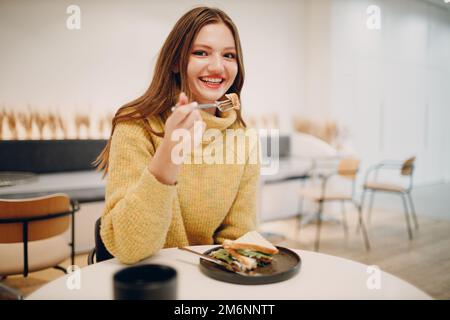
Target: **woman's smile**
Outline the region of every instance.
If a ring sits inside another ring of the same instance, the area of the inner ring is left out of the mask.
[[[225,81],[225,78],[224,78],[220,76],[206,76],[198,78],[207,89],[211,89],[215,90],[220,89]]]

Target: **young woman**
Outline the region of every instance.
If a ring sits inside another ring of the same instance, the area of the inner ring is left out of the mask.
[[[106,248],[123,263],[131,264],[154,254],[161,248],[220,243],[225,239],[235,239],[256,228],[256,193],[259,176],[259,163],[248,161],[258,148],[250,146],[248,139],[237,139],[237,149],[230,149],[225,138],[229,130],[241,130],[246,127],[239,109],[221,112],[216,108],[197,110],[195,105],[223,100],[228,93],[240,94],[244,81],[244,71],[241,46],[237,28],[229,17],[220,9],[200,7],[191,10],[182,16],[173,28],[160,51],[150,86],[144,95],[120,108],[113,119],[113,128],[109,142],[96,161],[97,166],[108,174],[106,193],[106,206],[102,217],[101,236]],[[179,143],[172,138],[177,129],[194,134],[200,120],[203,124],[201,133],[211,130],[220,134],[213,139],[201,139],[194,144],[194,149],[203,151],[214,146],[214,150],[221,150],[225,153],[233,152],[232,157],[239,158],[239,149],[245,148],[244,161],[213,163],[199,160],[195,152],[182,148],[181,156],[193,160],[180,163],[172,160]]]

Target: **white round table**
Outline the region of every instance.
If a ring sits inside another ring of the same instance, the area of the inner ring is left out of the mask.
[[[199,257],[184,251],[174,248],[160,250],[158,254],[139,263],[157,263],[172,266],[178,271],[178,299],[189,300],[241,299],[270,300],[284,299],[288,300],[307,299],[432,299],[429,295],[410,284],[394,276],[382,271],[379,274],[379,288],[369,279],[375,273],[369,273],[367,265],[342,258],[319,253],[300,250],[295,250],[302,260],[301,270],[295,277],[282,282],[264,285],[239,285],[218,281],[205,276],[199,269]],[[113,274],[120,269],[127,267],[115,259],[111,259],[79,269],[78,278],[73,278],[78,274],[74,273],[64,276],[45,285],[27,297],[27,299],[113,299],[112,280]],[[193,246],[189,248],[199,252],[203,252],[215,246]],[[80,279],[78,289],[74,279]]]

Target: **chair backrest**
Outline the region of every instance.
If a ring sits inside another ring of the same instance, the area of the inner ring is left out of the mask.
[[[106,248],[104,244],[100,235],[101,223],[101,218],[98,218],[95,224],[95,251],[96,261],[99,262],[110,259],[114,258]]]
[[[24,199],[0,199],[0,243],[15,243],[23,241],[23,222],[5,223],[8,219],[34,218],[44,217],[53,214],[72,211],[70,199],[66,194],[55,194],[36,198]],[[58,217],[28,222],[28,240],[30,241],[46,239],[64,232],[69,228],[70,222],[70,214]]]
[[[337,170],[338,174],[343,177],[346,178],[354,180],[359,169],[360,160],[351,158],[346,158],[348,159],[341,159],[339,162]]]
[[[403,162],[401,170],[401,174],[405,176],[409,176],[412,175],[414,168],[414,164],[416,157],[412,157],[410,158],[409,158]]]

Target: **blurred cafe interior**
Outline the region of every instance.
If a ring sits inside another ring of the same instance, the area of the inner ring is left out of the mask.
[[[328,255],[375,266],[421,290],[433,299],[450,299],[450,72],[450,3],[445,0],[293,0],[196,1],[192,0],[156,1],[76,1],[81,16],[79,25],[71,25],[68,1],[1,0],[0,5],[0,287],[24,299],[44,286],[62,277],[68,266],[87,267],[95,241],[96,222],[103,213],[106,180],[91,164],[109,139],[113,116],[119,107],[139,96],[147,89],[159,49],[174,23],[184,12],[198,5],[214,6],[224,10],[231,16],[239,29],[245,63],[245,83],[241,95],[242,115],[248,126],[260,130],[262,146],[271,144],[276,134],[277,145],[265,159],[276,169],[262,168],[257,197],[258,231],[274,245]],[[35,218],[54,205],[66,214],[49,221]],[[37,200],[63,193],[51,206]],[[26,240],[23,234],[28,223],[31,228]],[[25,224],[19,217],[36,217]],[[360,218],[365,222],[365,230],[360,230]]]

